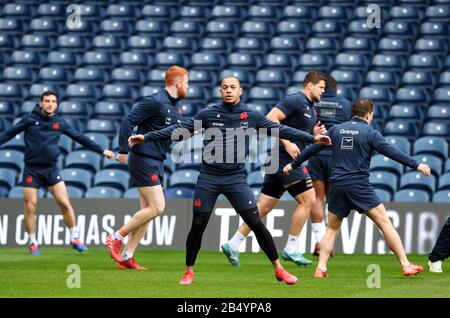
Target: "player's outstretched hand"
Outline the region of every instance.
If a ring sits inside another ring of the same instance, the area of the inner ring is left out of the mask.
[[[118,153],[115,158],[115,160],[122,164],[125,164],[126,163],[128,159],[128,155],[126,154],[122,154]]]
[[[141,144],[144,143],[144,139],[145,141],[144,135],[140,134],[139,134],[137,135],[136,135],[129,137],[128,142],[129,146],[131,147],[137,144]]]
[[[283,171],[285,175],[288,175],[293,169],[291,164],[286,164],[288,165],[284,166]]]
[[[323,144],[328,146],[331,145],[331,141],[330,137],[329,137],[325,135],[318,135],[314,136],[314,144]]]
[[[327,131],[325,125],[321,124],[321,123],[319,120],[313,128],[313,135],[324,135]]]
[[[112,159],[113,157],[114,156],[112,151],[107,149],[106,148],[103,152],[103,156],[104,156],[109,159]]]
[[[430,176],[431,172],[431,170],[429,166],[425,164],[421,163],[417,168],[417,170],[421,172],[426,176]]]

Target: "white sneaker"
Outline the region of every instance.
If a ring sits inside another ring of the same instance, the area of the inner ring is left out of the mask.
[[[434,262],[428,261],[429,271],[431,272],[438,273],[442,273],[442,261],[438,261]]]

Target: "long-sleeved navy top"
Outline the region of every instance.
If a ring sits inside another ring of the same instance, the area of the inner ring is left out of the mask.
[[[134,127],[137,127],[137,134],[143,134],[149,131],[156,131],[180,122],[180,117],[176,108],[180,99],[175,99],[168,93],[166,89],[162,89],[152,95],[141,98],[133,107],[126,117],[122,121],[119,138],[119,153],[124,154],[128,153],[130,150],[128,146],[128,138],[132,135]],[[171,141],[158,140],[148,143],[134,146],[130,151],[159,160],[164,160],[170,148]]]
[[[328,130],[328,134],[332,141],[332,170],[330,180],[333,185],[350,185],[356,183],[369,182],[370,168],[370,163],[374,150],[413,169],[417,169],[419,162],[396,148],[386,141],[378,131],[370,127],[364,119],[354,117],[349,121],[332,127]],[[292,168],[297,168],[305,161],[325,147],[324,145],[313,145],[306,148],[292,163]]]
[[[104,150],[97,144],[80,132],[74,129],[67,121],[55,114],[51,117],[44,115],[41,111],[39,106],[36,106],[31,113],[25,116],[15,125],[11,127],[0,135],[0,145],[6,142],[24,130],[25,152],[24,161],[27,166],[43,168],[50,168],[56,166],[57,161],[60,154],[60,149],[58,144],[61,134],[64,134],[92,151],[102,154]]]
[[[317,119],[323,124],[324,124],[327,130],[331,128],[332,126],[343,123],[350,120],[352,117],[352,107],[351,102],[342,96],[338,95],[327,87],[319,102],[314,105],[317,112]],[[332,152],[331,147],[326,147],[318,154],[328,156],[332,156]]]
[[[299,92],[287,96],[276,104],[275,107],[282,111],[286,118],[279,123],[312,134],[314,126],[317,122],[316,110],[314,108],[314,103],[309,100],[303,92],[299,91]],[[291,156],[286,151],[283,144],[280,142],[279,147],[280,158],[285,160],[291,161]],[[307,145],[303,142],[297,139],[296,143],[300,150],[303,150]]]
[[[306,143],[312,143],[314,139],[313,135],[270,121],[260,112],[255,110],[240,101],[238,104],[231,106],[221,103],[201,110],[194,116],[190,119],[180,124],[171,126],[159,131],[153,131],[145,134],[145,142],[156,140],[169,140],[174,132],[174,140],[180,140],[176,135],[182,135],[187,138],[193,131],[205,128],[205,133],[203,141],[203,158],[201,168],[201,172],[219,175],[235,173],[244,171],[245,167],[245,158],[249,152],[249,142],[252,137],[245,134],[251,128],[257,129],[262,128],[267,128],[268,135],[273,135],[272,129],[278,129],[279,137],[292,140],[299,140]],[[213,160],[213,158],[222,158],[218,160]],[[184,130],[179,130],[176,128],[184,128]]]

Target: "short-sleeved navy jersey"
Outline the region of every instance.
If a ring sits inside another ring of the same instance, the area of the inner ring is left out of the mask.
[[[123,119],[120,130],[119,141],[119,153],[125,154],[129,152],[128,139],[132,134],[133,130],[137,125],[137,134],[143,134],[149,131],[155,131],[180,122],[180,117],[176,108],[180,99],[175,99],[163,88],[151,96],[147,96],[140,99],[133,107],[127,116]],[[131,151],[136,153],[142,155],[159,160],[164,160],[170,148],[171,141],[154,141],[149,143],[134,146]]]
[[[330,179],[333,185],[351,185],[355,183],[369,183],[370,163],[372,155],[376,151],[413,169],[417,169],[419,162],[411,157],[405,154],[386,141],[378,131],[370,127],[365,120],[355,117],[349,121],[332,127],[328,130],[328,134],[332,141],[332,171]],[[308,147],[296,158],[292,164],[293,168],[297,168],[305,161],[315,154],[322,150],[326,146],[320,145],[313,145]]]
[[[279,123],[312,134],[313,132],[313,128],[317,121],[317,118],[313,103],[307,98],[303,92],[299,91],[299,92],[287,96],[276,104],[275,107],[281,110],[284,114],[287,117]],[[286,159],[291,160],[291,156],[286,152],[284,146],[280,142],[279,147],[280,159]],[[300,150],[303,150],[306,146],[306,144],[300,141],[292,141],[296,143]]]

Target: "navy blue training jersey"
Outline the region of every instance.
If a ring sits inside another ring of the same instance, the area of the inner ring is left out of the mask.
[[[40,107],[36,106],[30,114],[23,117],[17,124],[0,134],[0,145],[6,142],[24,130],[25,152],[24,161],[27,166],[42,168],[47,168],[56,166],[57,161],[60,154],[59,141],[61,134],[64,134],[92,151],[102,154],[104,150],[98,145],[90,139],[78,131],[71,127],[69,123],[55,113],[52,117],[45,116],[41,111]]]
[[[180,122],[180,117],[176,108],[180,99],[173,98],[164,88],[152,95],[144,97],[139,100],[123,120],[121,125],[119,139],[119,153],[125,154],[129,152],[128,139],[132,134],[133,130],[137,125],[137,134],[143,134],[149,131],[155,131]],[[131,151],[135,153],[159,160],[165,160],[166,154],[170,149],[171,141],[155,141],[148,143],[134,146]]]
[[[386,141],[378,131],[370,127],[365,120],[355,117],[349,121],[332,127],[328,130],[328,134],[332,141],[332,170],[330,180],[333,185],[351,185],[355,183],[368,183],[370,174],[370,163],[374,150],[413,169],[417,169],[419,162],[396,148]],[[313,145],[308,147],[296,158],[292,164],[293,168],[298,168],[301,164],[312,156],[322,150],[326,146],[320,145]]]
[[[324,94],[321,97],[321,101],[314,104],[314,106],[317,112],[317,119],[324,125],[328,131],[332,126],[343,123],[350,120],[352,117],[352,107],[351,102],[342,96],[338,95],[331,91],[326,89]],[[331,156],[332,154],[331,147],[327,147],[322,151],[321,150],[320,155],[324,155]]]
[[[156,140],[167,140],[171,139],[172,134],[176,128],[184,128],[192,132],[201,128],[207,129],[203,141],[203,158],[201,168],[201,172],[220,175],[225,174],[239,173],[244,171],[245,167],[245,158],[249,152],[249,144],[251,137],[244,135],[245,140],[238,138],[231,133],[245,132],[249,128],[256,128],[279,129],[279,137],[291,140],[299,140],[305,143],[311,143],[315,139],[312,135],[268,120],[262,113],[240,102],[232,107],[222,103],[200,110],[195,116],[188,120],[176,125],[171,126],[159,131],[153,131],[145,134],[145,142]],[[208,156],[217,158],[221,158],[221,162],[209,160]],[[233,158],[227,158],[227,150],[230,151]],[[201,126],[197,126],[195,122],[201,123]],[[239,156],[244,153],[244,158]],[[220,136],[226,136],[222,139]],[[213,134],[216,130],[217,134]]]
[[[308,99],[303,92],[299,91],[299,92],[287,96],[275,105],[275,107],[281,110],[285,114],[286,118],[279,123],[308,133],[312,134],[314,125],[317,123],[317,116],[312,102],[308,100]],[[282,143],[279,143],[279,149],[280,159],[292,160],[291,156],[286,152]],[[292,141],[296,143],[300,150],[303,150],[306,146],[305,142],[297,141]]]

